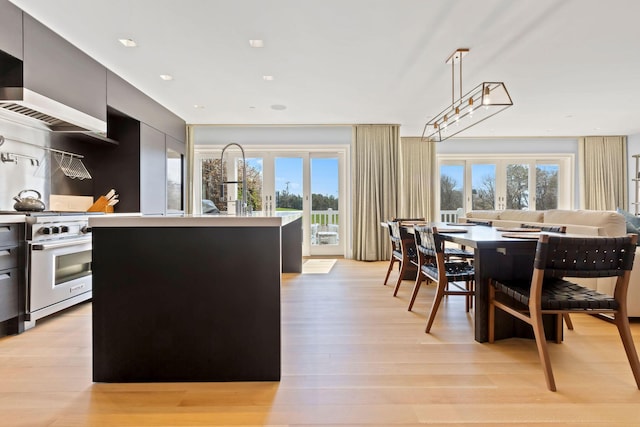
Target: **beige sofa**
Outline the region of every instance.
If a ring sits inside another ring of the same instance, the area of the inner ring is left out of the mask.
[[[565,210],[528,211],[518,210],[486,210],[467,212],[465,216],[457,218],[459,222],[465,222],[467,218],[472,219],[484,219],[491,220],[494,226],[505,227],[518,227],[524,223],[538,225],[565,225],[567,233],[597,236],[622,236],[627,235],[625,217],[614,211]],[[637,249],[630,281],[628,295],[628,316],[633,317],[640,317],[640,249]],[[603,293],[611,294],[613,287],[613,280],[609,277],[599,279],[585,279],[580,282]]]

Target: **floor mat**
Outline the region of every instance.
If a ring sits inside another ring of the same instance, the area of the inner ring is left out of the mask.
[[[326,274],[330,272],[332,268],[336,261],[336,259],[310,259],[305,261],[302,267],[302,274]]]

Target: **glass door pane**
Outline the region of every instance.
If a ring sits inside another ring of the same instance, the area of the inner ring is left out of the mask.
[[[222,178],[221,175],[221,163],[219,158],[203,158],[200,165],[201,181],[201,203],[202,213],[217,213],[222,210],[226,211],[226,205],[221,197],[221,180],[226,180],[226,168],[222,168]]]
[[[256,157],[246,157],[247,177],[247,184],[248,194],[247,198],[248,206],[254,211],[262,211],[263,203],[263,159]],[[242,170],[239,171],[239,176],[242,176]],[[243,169],[241,165],[239,169]]]
[[[317,158],[313,157],[310,159],[311,193],[311,210],[310,233],[310,241],[312,246],[329,245],[338,246],[340,239],[339,214],[339,162],[338,158]]]
[[[496,164],[484,164],[476,163],[471,165],[471,177],[472,185],[471,189],[472,193],[472,210],[491,210],[496,209]]]
[[[459,165],[441,165],[440,170],[440,220],[447,222],[455,222],[457,219],[457,209],[464,209],[464,164]]]
[[[558,191],[558,177],[560,168],[558,164],[536,164],[536,188],[535,209],[540,210],[557,209],[559,196]]]
[[[510,209],[525,210],[529,208],[529,164],[507,164],[506,169],[506,209]]]
[[[184,199],[183,194],[184,182],[183,184],[184,170],[184,157],[182,154],[171,149],[167,149],[167,163],[166,167],[167,173],[167,212],[175,212],[184,211],[183,201]]]
[[[288,210],[303,210],[303,158],[299,157],[275,157],[275,210],[281,211]]]

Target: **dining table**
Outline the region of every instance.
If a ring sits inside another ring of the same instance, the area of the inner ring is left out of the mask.
[[[533,264],[538,239],[541,234],[541,230],[510,227],[493,227],[468,223],[455,223],[431,222],[421,224],[435,226],[444,240],[468,248],[472,248],[474,253],[475,285],[474,308],[474,339],[479,342],[488,342],[489,284],[490,278],[505,280],[515,279],[530,280],[533,273]],[[530,325],[497,309],[495,315],[495,339],[514,337],[534,338]],[[546,338],[555,340],[557,316],[545,315],[544,321]],[[408,232],[413,233],[414,223],[401,224]],[[547,234],[560,234],[549,232],[543,232]]]

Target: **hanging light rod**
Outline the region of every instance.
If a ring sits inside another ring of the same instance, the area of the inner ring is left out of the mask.
[[[451,103],[437,115],[425,124],[422,135],[422,140],[439,142],[446,140],[512,106],[513,102],[503,82],[482,82],[464,95],[462,85],[462,66],[463,58],[469,53],[469,49],[459,48],[447,58],[446,63],[452,66],[452,84],[451,88],[452,98]],[[459,84],[459,97],[455,98],[455,68],[458,64]]]

